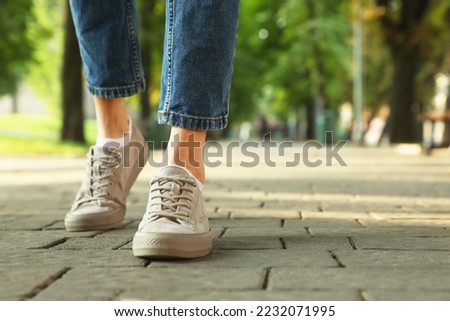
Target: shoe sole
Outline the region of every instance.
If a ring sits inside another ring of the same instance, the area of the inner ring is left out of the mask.
[[[72,232],[107,230],[118,228],[122,226],[125,214],[124,212],[119,220],[111,222],[102,222],[102,224],[96,224],[86,223],[82,218],[76,217],[72,219],[65,218],[65,226],[67,231]],[[140,173],[143,169],[143,167],[139,167],[139,157],[137,161],[138,167],[131,173],[126,191],[127,197],[132,187]],[[144,155],[146,155],[145,164],[148,160],[148,148],[146,144],[144,144]]]
[[[136,232],[133,241],[133,245],[132,247],[134,256],[144,258],[196,258],[206,256],[210,253],[212,246],[212,236],[211,232],[201,233],[203,234],[185,234],[163,233],[148,233]]]

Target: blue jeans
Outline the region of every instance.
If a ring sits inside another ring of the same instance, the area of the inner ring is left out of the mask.
[[[238,21],[239,0],[166,0],[166,22],[161,87],[161,97],[158,113],[158,122],[184,128],[202,130],[224,128],[227,124],[229,98]],[[143,91],[145,84],[138,38],[138,19],[134,0],[70,0],[71,9],[79,43],[89,90],[92,95],[102,98],[116,98],[130,96]]]

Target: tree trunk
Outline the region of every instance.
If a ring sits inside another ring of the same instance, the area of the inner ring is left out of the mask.
[[[67,1],[65,34],[64,51],[62,75],[62,99],[63,121],[61,133],[61,139],[64,141],[71,141],[85,143],[84,130],[83,124],[84,120],[83,109],[82,64],[77,40],[69,6]]]
[[[443,58],[443,61],[441,69],[444,72],[449,76],[450,74],[450,44],[447,44],[445,54]],[[444,146],[450,146],[450,122],[448,119],[445,123],[445,127],[443,135],[443,142],[442,142]],[[450,114],[450,85],[448,85],[447,90],[447,96],[445,110],[446,114]],[[450,15],[450,10],[449,13]]]
[[[11,95],[12,101],[11,105],[12,105],[11,113],[14,114],[18,114],[19,112],[18,92],[17,88],[14,93]]]
[[[419,62],[423,59],[420,52],[423,38],[422,40],[419,30],[426,27],[422,23],[430,4],[430,0],[402,0],[397,12],[390,9],[392,2],[391,0],[376,0],[377,5],[383,8],[384,14],[379,17],[385,40],[390,49],[393,62],[394,72],[391,90],[390,107],[391,112],[388,122],[388,130],[391,143],[407,143],[419,141],[419,125],[416,116],[417,111],[414,110],[416,90],[416,78]]]
[[[315,139],[316,123],[316,119],[315,106],[313,102],[307,104],[306,111],[307,124],[306,135],[306,139],[309,140]]]
[[[409,143],[416,142],[420,140],[418,136],[419,130],[419,125],[414,107],[415,101],[415,92],[418,57],[415,51],[405,53],[400,50],[392,50],[394,70],[393,78],[390,101],[391,110],[389,122],[389,129],[390,141],[393,143]]]

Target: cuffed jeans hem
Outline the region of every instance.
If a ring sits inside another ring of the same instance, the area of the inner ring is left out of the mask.
[[[145,90],[145,82],[146,81],[142,80],[128,86],[112,87],[103,87],[101,88],[88,85],[88,89],[91,94],[96,97],[100,98],[109,99],[127,97],[132,96],[141,92]]]
[[[205,118],[193,116],[180,115],[175,113],[159,112],[158,115],[158,124],[165,124],[180,128],[196,130],[220,130],[226,127],[228,123],[228,116],[209,118]]]

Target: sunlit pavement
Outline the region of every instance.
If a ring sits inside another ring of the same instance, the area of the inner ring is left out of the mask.
[[[207,257],[193,260],[153,261],[134,258],[131,251],[131,241],[146,206],[149,180],[158,168],[146,166],[129,196],[126,220],[123,228],[111,231],[70,233],[64,230],[63,220],[77,190],[84,170],[85,159],[0,157],[0,299],[5,300],[450,300],[450,150],[438,150],[430,157],[421,155],[413,148],[382,148],[364,149],[346,146],[339,150],[340,161],[331,157],[332,166],[326,166],[327,157],[324,150],[311,150],[305,160],[301,146],[294,146],[281,153],[275,149],[265,152],[262,147],[249,148],[252,154],[242,154],[236,148],[222,157],[209,158],[208,178],[204,194],[212,229],[215,236],[212,254]],[[300,152],[300,163],[294,166],[294,154]],[[162,153],[157,152],[152,156],[155,164]]]

